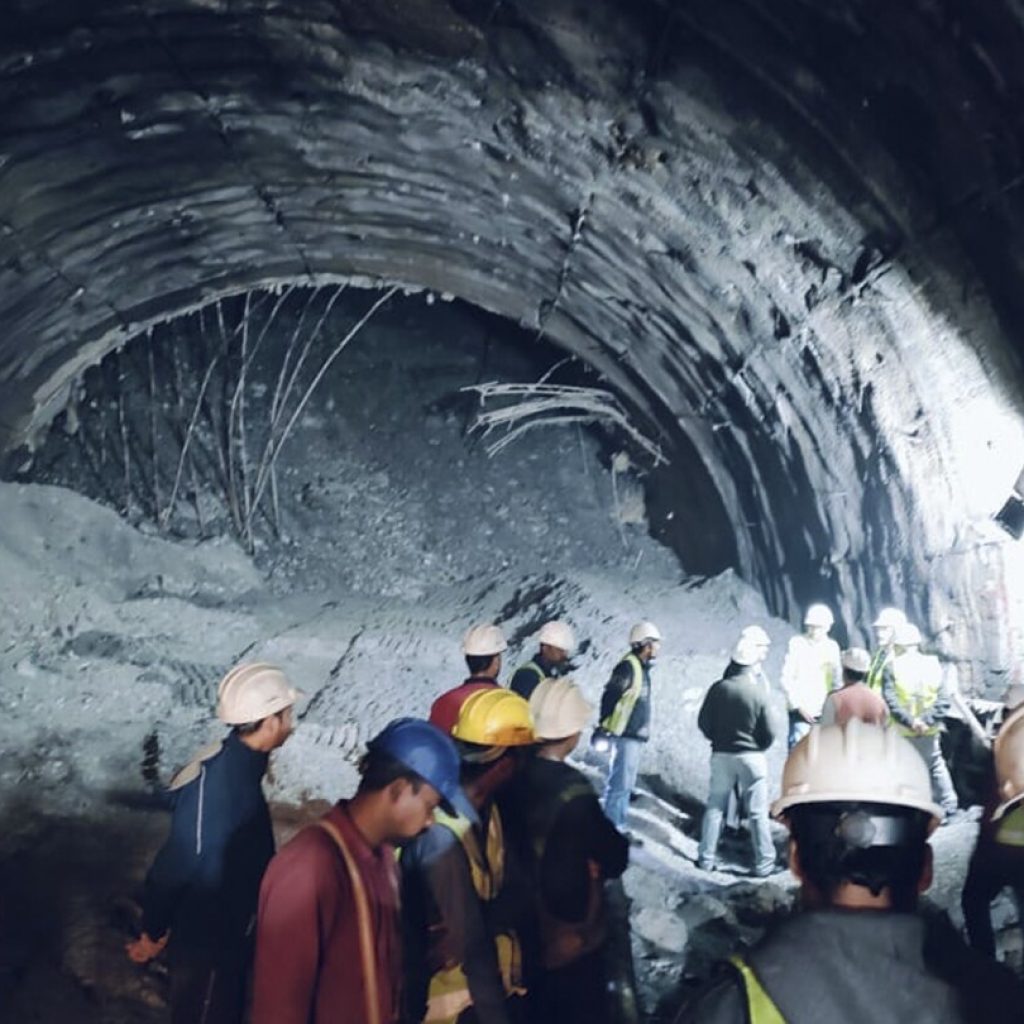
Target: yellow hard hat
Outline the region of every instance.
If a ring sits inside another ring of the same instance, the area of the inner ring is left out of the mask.
[[[459,741],[490,747],[504,747],[528,745],[535,742],[534,724],[527,701],[516,693],[500,688],[487,688],[470,695],[462,705],[452,736]]]
[[[1024,795],[1024,707],[1019,707],[1005,719],[995,739],[994,752],[998,792],[1001,802],[993,814],[993,820],[999,820],[1009,810],[1017,806]]]

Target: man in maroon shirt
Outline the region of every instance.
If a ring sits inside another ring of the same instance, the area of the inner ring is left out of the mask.
[[[843,652],[841,659],[843,687],[829,693],[824,704],[820,721],[822,725],[845,725],[852,717],[873,725],[886,725],[889,717],[888,707],[879,693],[868,686],[866,681],[872,658],[864,648],[852,648]]]
[[[360,767],[362,778],[355,797],[338,802],[322,819],[301,831],[270,861],[260,891],[256,946],[252,1024],[392,1024],[397,1019],[401,979],[398,882],[394,843],[410,840],[431,825],[435,808],[458,795],[460,760],[453,741],[427,722],[406,718],[393,721],[370,744]]]
[[[462,649],[470,676],[461,685],[442,694],[433,704],[430,711],[429,720],[447,735],[451,734],[465,700],[479,690],[498,686],[497,678],[501,670],[503,653],[507,648],[507,642],[500,627],[490,624],[473,626],[464,636]]]

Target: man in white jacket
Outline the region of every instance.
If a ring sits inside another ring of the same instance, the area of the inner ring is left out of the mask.
[[[828,635],[834,621],[832,611],[824,604],[814,604],[807,609],[804,619],[804,633],[790,640],[783,666],[781,684],[786,695],[789,714],[788,744],[790,749],[803,737],[820,717],[825,700],[829,692],[841,685],[842,675],[840,647]]]

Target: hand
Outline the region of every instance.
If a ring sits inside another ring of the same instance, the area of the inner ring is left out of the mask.
[[[138,939],[125,945],[125,949],[129,959],[138,964],[146,964],[155,958],[163,951],[167,944],[169,933],[157,940],[153,940],[148,934],[143,933]]]
[[[810,725],[814,725],[817,721],[817,717],[800,708],[799,711],[800,716],[803,718],[804,722]]]
[[[922,735],[926,733],[929,727],[920,719],[915,719],[912,724],[912,728],[916,736],[917,735]]]

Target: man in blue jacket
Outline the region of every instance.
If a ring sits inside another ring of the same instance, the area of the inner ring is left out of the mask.
[[[146,964],[167,946],[171,977],[172,1024],[240,1024],[244,1010],[245,988],[252,953],[252,930],[261,879],[275,849],[270,816],[261,786],[271,751],[282,745],[293,731],[292,710],[298,695],[279,668],[263,663],[237,665],[219,685],[218,717],[233,729],[222,742],[203,752],[173,779],[169,791],[173,812],[171,832],[147,874],[142,901],[144,933],[126,947],[130,959]]]

